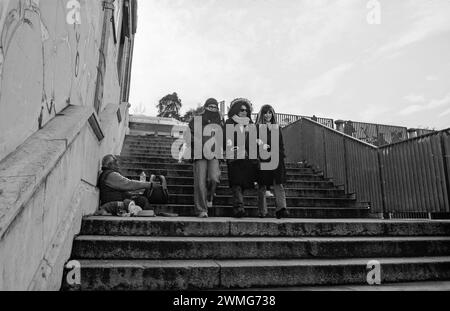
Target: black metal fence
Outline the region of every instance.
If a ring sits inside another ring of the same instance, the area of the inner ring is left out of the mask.
[[[306,119],[302,119],[282,129],[286,148],[287,160],[293,162],[306,161],[324,172],[325,176],[333,179],[336,184],[344,186],[347,193],[355,193],[359,202],[370,202],[373,213],[396,214],[408,214],[437,215],[450,213],[449,199],[450,191],[450,129],[407,140],[379,148],[359,140]]]

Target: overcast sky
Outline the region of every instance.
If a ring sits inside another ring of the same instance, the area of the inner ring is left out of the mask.
[[[140,0],[139,5],[139,21],[135,47],[130,100],[133,114],[144,111],[148,115],[157,115],[155,106],[162,97],[170,93],[177,92],[183,103],[182,113],[211,97],[228,102],[238,97],[245,97],[253,101],[256,111],[264,104],[272,104],[277,112],[415,127],[427,127],[442,129],[450,127],[450,0],[379,0],[381,8],[380,24],[377,24],[376,10],[367,7],[369,0],[210,0]],[[368,24],[368,14],[371,18],[376,24]]]

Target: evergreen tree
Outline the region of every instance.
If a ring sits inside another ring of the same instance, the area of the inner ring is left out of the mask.
[[[159,102],[157,106],[158,110],[158,117],[173,118],[181,121],[181,117],[179,113],[182,106],[181,100],[178,96],[177,93],[172,93],[174,94],[169,94],[162,98]]]

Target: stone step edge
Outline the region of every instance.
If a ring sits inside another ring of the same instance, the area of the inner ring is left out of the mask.
[[[167,160],[167,157],[159,156],[118,156],[118,160],[123,162],[121,163],[131,163],[152,164],[161,164],[161,163],[155,162],[139,161],[135,161],[135,159],[160,159]],[[300,166],[300,164],[295,162],[285,162],[286,167],[287,166],[293,166],[290,168],[295,169],[306,169],[315,170],[311,167],[307,166]],[[172,163],[168,163],[171,164],[193,165],[192,164],[192,163],[187,160],[186,160],[181,163],[176,162]],[[173,159],[171,160],[178,161],[178,159],[177,159]],[[227,163],[223,163],[224,166]]]
[[[346,207],[304,207],[288,206],[287,208],[288,210],[292,209],[299,210],[335,210],[339,211],[344,210],[358,211],[362,210],[366,211],[371,209],[368,207],[354,207],[350,206]],[[195,208],[194,205],[180,204],[149,204],[153,207],[162,208],[169,208],[173,207],[182,208]],[[217,208],[222,209],[231,209],[234,207],[231,205],[214,205],[212,209]],[[258,206],[245,206],[244,209],[258,209]],[[275,210],[275,206],[268,206],[268,210]],[[248,219],[250,218],[245,218]]]
[[[352,198],[327,197],[300,197],[286,196],[286,200],[312,200],[316,201],[320,200],[327,201],[342,201],[344,202],[349,201],[353,202],[356,201]],[[169,195],[174,198],[192,198],[194,194],[173,194],[173,193]],[[216,195],[215,198],[218,199],[228,199],[232,198],[232,194],[228,194],[230,195]],[[244,195],[244,200],[247,199],[258,199],[258,196],[252,195]],[[274,199],[276,198],[272,197],[271,198],[267,198],[267,200],[276,200]]]
[[[243,288],[308,286],[321,285],[367,284],[367,266],[375,260],[381,265],[381,282],[399,282],[449,279],[450,256],[434,257],[387,258],[329,259],[313,259],[271,260],[264,259],[236,260],[78,260],[82,275],[87,276],[88,282],[81,282],[80,286],[71,287],[64,283],[62,289],[67,290],[129,289],[142,290],[167,290]],[[133,272],[135,278],[131,280],[129,272]],[[110,283],[110,276],[115,278],[114,282]]]
[[[311,292],[318,291],[322,292],[325,291],[356,291],[360,291],[396,292],[400,291],[405,292],[430,291],[450,291],[450,280],[446,281],[416,281],[392,283],[383,283],[379,285],[362,285],[358,284],[354,285],[350,284],[344,285],[320,285],[284,287],[251,288],[249,289],[231,289],[228,291],[237,292],[243,291],[260,292],[276,292],[281,291],[286,292],[293,291],[291,292],[307,291]]]
[[[378,258],[353,258],[331,259],[283,259],[271,260],[263,259],[209,260],[210,259],[202,260],[94,260],[79,260],[82,268],[112,268],[116,267],[125,268],[151,268],[155,267],[160,268],[168,267],[181,268],[209,267],[213,266],[222,267],[220,266],[242,267],[266,267],[283,266],[287,267],[292,266],[331,266],[354,265],[359,265],[366,267],[369,262],[374,260],[378,261],[381,265],[386,264],[407,264],[430,263],[450,263],[450,256],[440,256],[436,257],[404,257],[386,258],[382,257]]]
[[[396,242],[400,243],[419,242],[450,242],[450,237],[438,236],[419,236],[387,237],[383,236],[369,237],[354,237],[350,236],[344,237],[181,237],[149,236],[118,236],[96,235],[79,235],[74,240],[78,242],[89,241],[114,243],[119,242],[135,242],[144,243],[149,242],[182,243],[262,243],[290,243],[319,243],[324,242],[328,243],[353,242]]]
[[[291,179],[287,179],[287,184],[290,183],[314,183],[321,184],[323,183],[332,184],[332,181],[330,180],[325,179],[321,180],[301,180]],[[193,180],[194,176],[166,176],[166,179],[186,179]],[[124,176],[132,180],[139,180],[140,175],[135,175],[125,174]],[[221,178],[220,182],[226,182],[229,180]]]
[[[174,169],[170,168],[171,169],[165,168],[155,168],[129,167],[123,166],[122,165],[121,170],[126,171],[140,170],[147,171],[151,170],[160,171],[170,172],[183,173],[193,173],[193,169],[189,170]],[[290,171],[290,169],[287,169],[287,172],[286,172],[288,176],[298,176],[307,177],[305,176],[312,177],[310,176],[324,178],[325,181],[326,177],[325,179],[322,174],[316,173],[298,173]],[[223,174],[221,175],[228,175],[228,172],[225,168],[221,173]]]
[[[430,220],[426,219],[400,220],[385,220],[363,219],[294,219],[290,218],[281,220],[275,219],[269,219],[251,218],[239,219],[223,217],[217,217],[202,219],[191,217],[153,217],[149,218],[143,217],[125,217],[103,216],[85,216],[82,220],[93,220],[129,222],[134,222],[165,223],[220,223],[227,224],[257,222],[255,223],[271,225],[273,224],[282,225],[286,224],[305,225],[313,224],[317,225],[330,224],[343,224],[348,225],[352,224],[357,225],[402,225],[421,224],[440,225],[444,224],[450,226],[450,220]]]
[[[291,218],[279,220],[275,218],[250,218],[240,219],[220,217],[201,219],[190,217],[180,217],[168,218],[162,217],[140,218],[125,218],[109,216],[88,216],[83,218],[80,236],[102,235],[107,236],[139,236],[190,237],[374,237],[378,236],[391,237],[409,237],[418,236],[427,237],[450,236],[450,221],[430,221],[426,220],[400,221],[365,219],[299,219]],[[409,228],[415,228],[412,232]]]
[[[335,188],[292,188],[284,186],[285,191],[311,191],[311,190],[324,192],[327,191],[343,191],[343,190]],[[171,185],[168,185],[168,189],[175,188],[194,188],[194,185],[190,184],[184,185],[175,184]],[[228,186],[222,185],[218,186],[217,185],[217,190],[231,190]],[[258,189],[254,189],[255,192]],[[250,191],[254,190],[252,189],[253,190],[248,190]]]

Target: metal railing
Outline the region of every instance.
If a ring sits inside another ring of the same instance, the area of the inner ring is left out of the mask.
[[[334,120],[332,119],[316,117],[316,116],[311,117],[298,115],[285,114],[281,113],[277,113],[276,116],[277,123],[282,127],[284,127],[297,121],[301,119],[301,118],[305,118],[313,120],[327,127],[334,129]],[[252,114],[252,119],[255,123],[258,115],[259,114],[256,113]]]
[[[383,176],[384,198],[386,212],[390,213],[399,212],[411,212],[444,213],[450,212],[449,205],[449,176],[450,144],[449,131],[443,131],[412,139],[379,148],[379,163],[382,176]]]
[[[343,125],[343,132],[348,135],[356,138],[363,141],[376,146],[382,146],[390,144],[395,143],[408,139],[408,129],[405,127],[368,123],[350,121],[346,121]]]
[[[450,129],[379,148],[337,131],[331,129],[311,120],[303,118],[297,122],[289,125],[282,130],[286,148],[287,160],[293,162],[306,161],[324,172],[325,177],[332,178],[335,184],[344,186],[346,194],[355,194],[358,202],[370,202],[372,212],[389,214],[400,213],[416,213],[429,214],[450,213],[449,200],[450,191],[449,187],[450,149]]]

